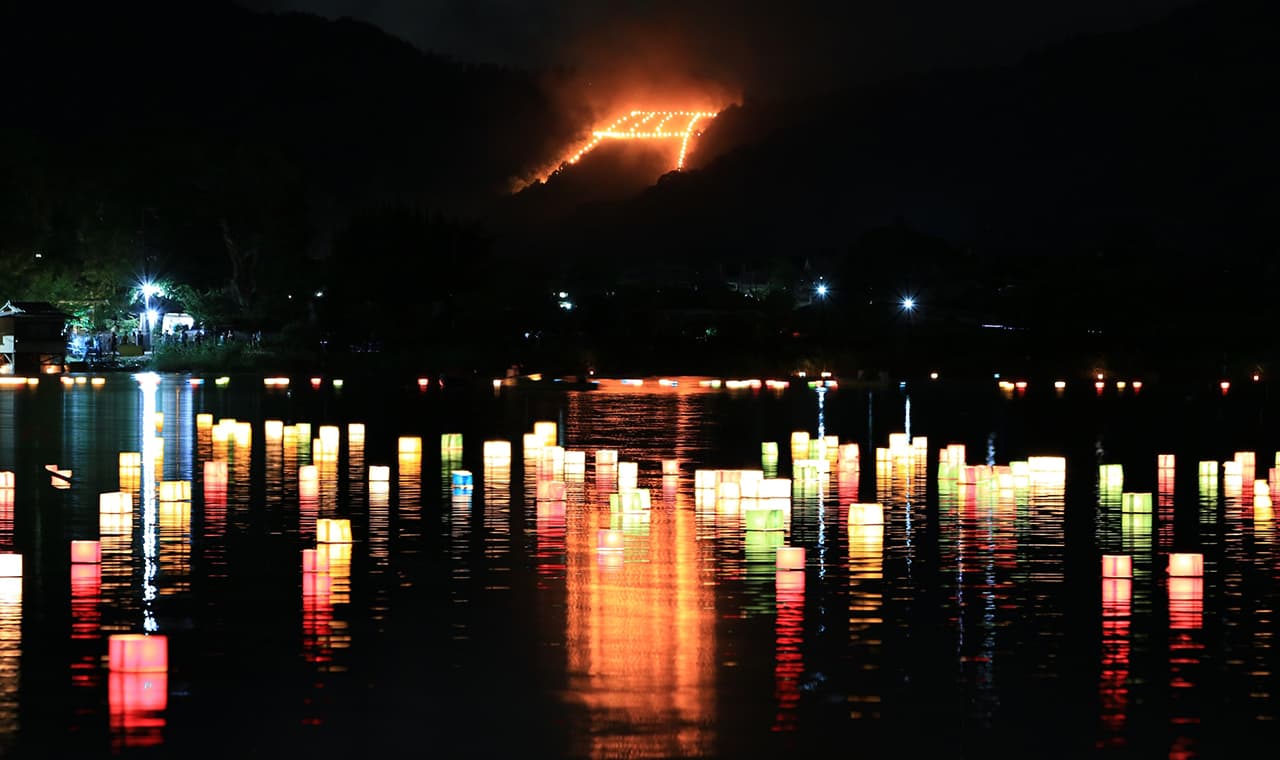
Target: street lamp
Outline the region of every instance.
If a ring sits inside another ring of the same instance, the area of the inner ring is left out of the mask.
[[[139,285],[139,290],[144,300],[144,311],[142,317],[146,327],[146,335],[148,347],[151,343],[151,334],[159,315],[151,306],[151,298],[164,296],[164,288],[153,281],[145,280]]]
[[[901,308],[907,312],[912,312],[915,310],[916,304],[913,297],[908,296],[901,299]]]

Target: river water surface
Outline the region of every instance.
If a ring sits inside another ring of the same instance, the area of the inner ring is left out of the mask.
[[[288,387],[265,387],[261,379],[117,376],[93,381],[0,387],[0,471],[14,472],[15,489],[0,489],[0,551],[23,554],[23,578],[0,580],[0,752],[17,756],[336,756],[380,752],[390,756],[759,757],[837,747],[842,755],[883,756],[911,753],[1211,757],[1276,735],[1277,528],[1255,481],[1267,481],[1280,444],[1262,383],[1229,391],[1141,389],[952,387],[941,380],[885,389],[709,388],[690,378],[573,392],[439,388],[410,382],[294,378]],[[791,478],[774,530],[749,529],[741,486],[697,487],[742,478],[696,471],[761,469],[767,478]],[[109,671],[108,636],[128,633],[166,636],[167,672],[140,674]],[[649,490],[649,510],[611,511],[620,470],[596,463],[600,448],[638,465],[637,487]],[[792,462],[825,453],[791,451],[794,431],[858,444],[858,462],[834,454],[815,476]],[[322,545],[320,572],[302,571],[326,519],[350,519],[352,543]],[[526,438],[540,421],[545,442],[585,453],[585,467],[561,467]],[[1171,552],[1203,554],[1201,578],[1170,578],[1166,568]],[[938,465],[947,444],[964,444],[963,463],[1018,469],[958,472]],[[882,503],[884,526],[850,525],[850,503]],[[71,540],[100,540],[100,565],[71,565]],[[1131,556],[1131,579],[1103,579],[1102,554]],[[777,570],[777,546],[804,547],[803,570]],[[100,493],[129,491],[126,514],[101,513]],[[1021,463],[1038,456],[1065,457],[1064,468],[1026,473]],[[1152,493],[1151,513],[1125,510],[1122,492]],[[484,440],[510,441],[511,459],[485,458]],[[1237,451],[1254,453],[1254,475],[1234,476]],[[226,485],[205,474],[208,461],[226,462]],[[454,470],[471,472],[472,489],[452,487]],[[320,430],[332,424],[339,438],[331,455]],[[373,466],[389,467],[386,487],[370,479]],[[71,471],[69,487],[48,472],[46,464]],[[120,452],[138,452],[138,467],[121,466]],[[778,458],[762,457],[762,442],[778,442]]]

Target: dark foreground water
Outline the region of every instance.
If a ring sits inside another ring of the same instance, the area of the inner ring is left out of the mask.
[[[1215,756],[1276,737],[1277,538],[1270,510],[1255,504],[1251,478],[1199,478],[1199,462],[1255,451],[1257,479],[1266,479],[1279,446],[1263,385],[1193,391],[1037,387],[1022,392],[931,383],[894,390],[710,390],[689,381],[573,394],[443,389],[390,380],[264,388],[261,378],[235,377],[224,387],[166,375],[153,390],[128,375],[110,375],[104,383],[0,388],[0,470],[16,472],[16,490],[0,493],[0,549],[25,555],[22,581],[0,580],[0,755],[89,756],[113,753],[177,756],[770,756],[823,749],[844,755]],[[792,485],[785,532],[744,530],[743,502],[694,489],[697,468],[760,469],[791,477],[790,434],[797,429],[860,444],[861,464]],[[585,469],[562,473],[566,501],[538,500],[538,460],[523,457],[522,440],[538,421],[553,421],[562,447],[587,452]],[[939,448],[965,443],[967,463],[1004,465],[1042,454],[1066,457],[1066,471],[965,486],[939,476]],[[143,632],[168,636],[168,674],[108,674],[107,636]],[[618,474],[594,464],[600,447],[639,464],[639,487],[651,489],[648,513],[610,513]],[[304,575],[301,561],[323,518],[350,518],[354,543],[327,547],[328,572]],[[1125,514],[1118,489],[1100,485],[1100,464],[1123,464],[1123,490],[1154,493],[1152,515]],[[908,426],[926,439],[928,456],[876,462],[875,450]],[[1204,553],[1203,581],[1170,581],[1165,569],[1170,551]],[[101,568],[71,568],[69,541],[101,538]],[[848,526],[852,502],[882,502],[884,529]],[[100,515],[98,494],[123,487],[135,494],[129,515]],[[805,547],[804,577],[774,569],[778,544]],[[1103,581],[1103,553],[1133,555],[1132,581]],[[340,426],[339,450],[330,458],[311,442],[327,424]],[[191,481],[190,500],[160,501],[158,481]],[[512,441],[512,461],[485,460],[481,443],[492,438]],[[204,481],[204,461],[228,461],[226,489]],[[309,434],[275,437],[266,420],[312,424]],[[452,493],[449,471],[466,468],[474,475],[474,491]],[[618,530],[621,550],[597,551],[601,528]],[[48,464],[73,471],[70,489],[53,488]],[[199,425],[199,413],[250,423],[246,427]],[[391,467],[386,491],[368,482],[374,464]],[[121,451],[143,453],[141,470],[120,470]],[[462,433],[463,451],[442,453],[443,433]],[[404,435],[422,437],[422,454],[398,453]],[[779,442],[778,462],[762,462],[761,441]],[[663,459],[679,459],[679,475],[662,476]],[[1175,455],[1175,469],[1157,470],[1158,454]],[[300,481],[315,463],[315,486]],[[363,443],[348,424],[365,424]]]

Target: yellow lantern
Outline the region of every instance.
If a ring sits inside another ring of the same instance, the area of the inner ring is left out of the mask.
[[[316,523],[317,543],[352,543],[352,537],[350,519],[337,519],[317,518]]]

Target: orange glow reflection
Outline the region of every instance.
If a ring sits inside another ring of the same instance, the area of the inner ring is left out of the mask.
[[[566,573],[567,609],[566,643],[569,680],[565,697],[584,707],[586,726],[574,733],[573,756],[610,757],[674,757],[707,754],[714,738],[708,728],[715,720],[715,604],[701,568],[694,511],[685,509],[654,514],[645,557],[633,561],[629,551],[597,551],[598,532],[605,514],[570,520],[566,533],[567,569]]]

